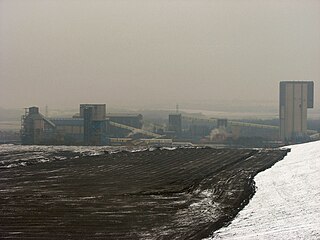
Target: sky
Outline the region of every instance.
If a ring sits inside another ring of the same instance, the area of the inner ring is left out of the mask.
[[[131,0],[0,0],[0,107],[9,108],[21,108],[33,105],[61,108],[77,107],[81,103],[105,103],[109,106],[122,107],[172,108],[178,103],[180,107],[205,106],[214,110],[214,106],[243,105],[248,107],[269,105],[278,107],[279,80],[315,80],[315,107],[320,105],[320,13],[320,0]]]

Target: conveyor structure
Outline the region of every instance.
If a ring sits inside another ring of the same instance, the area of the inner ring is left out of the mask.
[[[128,130],[132,132],[134,134],[139,133],[144,135],[149,136],[153,138],[160,138],[164,136],[159,134],[154,133],[141,129],[136,128],[126,125],[118,123],[111,121],[109,121],[109,124],[112,126]]]
[[[229,120],[228,119],[228,124],[232,125],[233,126],[247,127],[258,128],[274,130],[279,130],[279,126],[268,125],[244,122]],[[208,122],[217,123],[218,119],[219,118],[202,118],[192,117],[182,116],[183,119],[191,121],[201,121]],[[316,134],[317,132],[318,131],[312,130],[307,130],[308,134]]]

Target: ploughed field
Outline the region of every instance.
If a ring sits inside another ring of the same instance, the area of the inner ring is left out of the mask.
[[[157,239],[201,239],[208,236],[216,230],[229,223],[251,198],[255,191],[253,178],[257,173],[270,167],[286,155],[288,150],[270,150],[193,148],[183,148],[172,150],[160,149],[135,152],[124,151],[117,153],[106,152],[97,156],[85,156],[66,151],[60,152],[58,157],[49,161],[39,162],[31,160],[25,164],[12,167],[6,163],[16,154],[23,154],[23,152],[0,152],[0,239]]]

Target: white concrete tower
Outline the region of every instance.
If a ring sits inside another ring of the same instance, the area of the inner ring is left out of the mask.
[[[290,141],[299,141],[299,139],[304,139],[307,135],[307,108],[313,108],[314,90],[314,81],[280,81],[280,105],[279,109],[280,127],[280,136],[281,140],[285,142]]]

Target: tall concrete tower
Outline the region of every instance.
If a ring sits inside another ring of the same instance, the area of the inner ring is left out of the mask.
[[[314,96],[314,81],[280,81],[280,105],[279,109],[280,127],[280,137],[282,141],[298,141],[304,139],[307,135],[307,108],[313,108]]]
[[[174,131],[176,136],[179,137],[181,136],[182,130],[182,115],[180,114],[169,114],[169,131]]]

